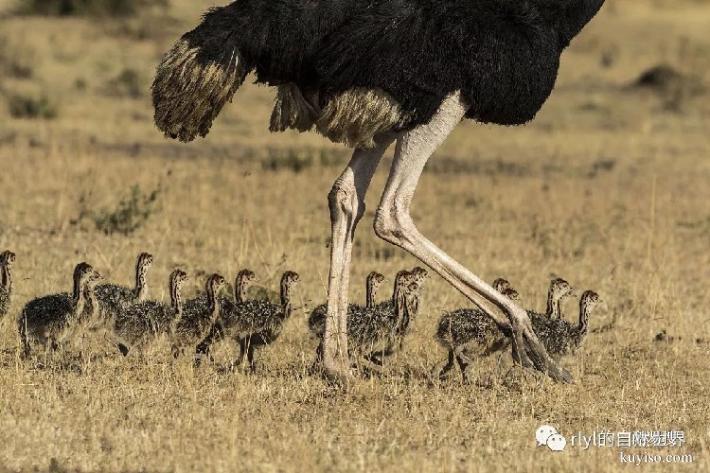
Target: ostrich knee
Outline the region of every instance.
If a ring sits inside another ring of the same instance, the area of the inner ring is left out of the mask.
[[[376,213],[374,224],[374,230],[377,236],[390,243],[403,248],[410,242],[415,228],[409,213],[408,204],[395,201],[393,203],[381,204]]]
[[[338,179],[331,189],[328,196],[328,200],[332,224],[345,224],[347,229],[353,232],[357,224],[364,214],[365,208],[364,202],[359,199],[354,183],[344,180]]]

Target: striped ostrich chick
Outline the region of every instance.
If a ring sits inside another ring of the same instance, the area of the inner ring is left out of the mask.
[[[372,271],[366,279],[366,306],[350,304],[348,310],[348,317],[347,321],[348,335],[352,340],[350,348],[358,348],[362,343],[362,338],[357,334],[364,334],[365,327],[370,323],[370,318],[376,316],[380,319],[379,326],[386,322],[394,326],[393,320],[398,320],[395,315],[394,310],[399,292],[410,276],[410,271],[402,270],[397,273],[394,282],[392,295],[389,300],[379,304],[375,303],[378,290],[385,278],[379,273]],[[311,334],[320,340],[316,352],[316,357],[311,369],[315,371],[319,369],[322,360],[323,350],[323,341],[325,333],[325,323],[327,315],[327,308],[325,304],[318,307],[311,313],[308,323]]]
[[[240,359],[246,353],[250,369],[253,373],[256,367],[254,357],[255,350],[272,344],[280,337],[285,323],[290,317],[292,313],[292,290],[298,283],[300,276],[292,271],[286,271],[283,275],[280,282],[280,305],[268,303],[264,306],[263,301],[247,301],[238,307],[238,311],[244,314],[251,313],[255,315],[260,314],[262,322],[258,330],[254,331],[250,330],[245,334],[241,334],[238,340],[240,348]],[[253,315],[246,316],[253,319]]]
[[[385,276],[375,271],[371,271],[366,278],[366,295],[364,308],[369,309],[374,308],[377,294],[382,284],[385,280]],[[308,321],[309,331],[314,335],[319,336],[323,334],[325,329],[325,322],[327,315],[327,304],[321,304],[314,309],[311,313]],[[348,310],[350,314],[364,307],[354,304],[349,304]]]
[[[568,297],[575,297],[574,289],[567,281],[561,278],[556,278],[551,280],[550,286],[548,291],[547,300],[546,311],[545,315],[549,318],[554,319],[558,319],[562,318],[561,304],[564,299]]]
[[[11,251],[7,250],[0,254],[0,318],[4,317],[9,311],[12,299],[13,282],[12,273],[13,266],[17,256]]]
[[[38,343],[46,349],[50,348],[56,350],[62,342],[73,335],[75,327],[84,319],[93,317],[98,303],[93,299],[95,286],[102,277],[89,263],[82,262],[75,267],[73,275],[73,289],[71,293],[62,293],[49,295],[34,299],[25,305],[18,320],[18,329],[22,345],[23,356],[29,356],[32,343]]]
[[[403,350],[405,337],[409,334],[412,321],[419,315],[419,304],[424,281],[428,278],[428,272],[423,268],[417,266],[410,271],[400,287],[408,289],[406,301],[409,304],[406,310],[402,308],[398,311],[394,305],[398,294],[393,294],[393,299],[380,304],[380,309],[392,315],[389,320],[395,324],[393,334],[389,339],[388,346],[384,349],[372,354],[369,358],[376,364],[382,364],[385,358]]]
[[[428,278],[428,272],[424,268],[416,266],[410,273],[409,282],[414,285],[410,289],[410,294],[414,294],[416,296],[411,298],[412,307],[404,313],[397,329],[397,336],[399,340],[399,350],[403,349],[403,339],[409,334],[410,326],[413,320],[419,314],[419,302],[424,281]]]
[[[465,381],[468,366],[473,352],[477,352],[480,356],[486,356],[505,347],[508,340],[505,334],[497,324],[484,313],[478,309],[465,308],[446,313],[440,319],[434,339],[449,352],[447,361],[436,375],[440,378],[444,378],[457,362]],[[511,300],[519,301],[519,293],[513,289],[508,281],[502,278],[497,278],[493,283],[493,287]]]
[[[292,292],[300,278],[298,274],[292,271],[284,272],[280,281],[280,302],[276,304],[266,300],[247,300],[235,305],[233,312],[222,314],[220,328],[223,337],[235,340],[239,347],[240,353],[232,366],[237,366],[241,364],[246,353],[251,372],[255,371],[256,367],[254,356],[256,349],[272,344],[281,336],[285,322],[290,318],[292,311]]]
[[[247,300],[247,293],[248,289],[253,283],[256,277],[254,272],[248,269],[241,269],[237,274],[235,278],[234,289],[234,293],[233,295],[235,304],[239,304]]]
[[[174,358],[183,353],[186,348],[194,349],[208,334],[212,329],[221,312],[222,305],[218,299],[217,292],[227,282],[220,274],[213,274],[207,280],[205,288],[207,305],[203,304],[202,297],[186,301],[172,333],[173,340],[172,351]]]
[[[133,304],[143,302],[147,296],[148,289],[147,280],[147,273],[153,263],[153,255],[144,252],[139,255],[136,262],[135,271],[135,286],[132,288],[111,284],[103,284],[96,287],[96,295],[99,305],[102,322],[108,327],[112,327],[117,316]]]
[[[391,299],[387,301],[368,307],[353,306],[348,319],[348,336],[351,341],[349,348],[349,355],[354,356],[355,364],[363,362],[368,366],[377,370],[382,365],[384,357],[393,353],[393,347],[397,344],[403,320],[411,318],[411,314],[418,306],[418,294],[420,287],[421,272],[416,273],[406,270],[401,270],[396,275]],[[318,369],[322,363],[323,341],[325,327],[321,325],[321,331],[314,334],[320,338],[320,343],[316,353],[316,358],[312,369]]]
[[[233,290],[233,301],[226,298],[218,298],[221,315],[217,319],[204,339],[196,346],[196,354],[210,357],[211,347],[218,340],[222,340],[224,331],[222,317],[229,319],[236,317],[235,310],[236,306],[246,301],[248,289],[256,278],[255,273],[248,269],[242,269],[236,274]],[[199,364],[199,358],[195,361]]]
[[[586,290],[582,295],[580,299],[579,312],[579,320],[577,326],[563,319],[550,319],[538,316],[531,317],[534,331],[543,343],[549,353],[553,356],[563,356],[576,351],[582,344],[588,333],[589,317],[596,307],[602,302],[598,294],[590,290]]]
[[[370,367],[377,369],[383,365],[385,358],[403,349],[403,339],[409,332],[409,324],[418,314],[423,279],[422,274],[417,272],[415,267],[415,271],[410,272],[400,279],[400,284],[396,291],[396,296],[390,313],[390,304],[380,306],[386,310],[377,309],[360,317],[355,317],[351,335],[354,341],[355,350],[361,358],[371,363]]]
[[[182,287],[188,276],[183,270],[177,269],[171,273],[169,280],[170,300],[169,306],[159,301],[149,300],[140,302],[129,307],[123,312],[119,313],[115,320],[113,330],[118,349],[126,357],[131,349],[142,349],[149,342],[162,334],[173,335],[183,312]]]

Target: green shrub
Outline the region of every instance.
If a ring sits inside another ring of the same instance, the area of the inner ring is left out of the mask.
[[[163,6],[167,5],[167,1],[147,0],[21,0],[18,13],[36,15],[69,16],[93,15],[100,16],[131,16],[137,13],[139,9],[153,5]]]
[[[7,98],[10,115],[15,118],[33,118],[52,119],[57,117],[58,113],[58,107],[56,103],[48,98],[44,93],[38,96],[19,94],[10,94]]]
[[[148,87],[144,87],[142,80],[139,73],[134,69],[128,68],[123,70],[115,77],[107,82],[105,87],[105,91],[108,95],[118,97],[140,98]]]
[[[314,157],[310,150],[304,150],[288,149],[284,150],[274,149],[269,149],[268,157],[261,162],[262,169],[270,171],[290,170],[296,174],[311,167],[314,162]]]
[[[33,77],[34,73],[34,64],[36,61],[36,55],[34,50],[17,41],[12,37],[4,35],[0,35],[0,75],[4,75],[18,79],[29,79]]]
[[[127,235],[142,227],[158,209],[158,202],[161,191],[160,186],[150,192],[143,192],[137,184],[131,188],[129,195],[123,198],[112,208],[106,208],[96,211],[87,207],[87,203],[90,199],[85,195],[81,195],[79,203],[80,209],[79,216],[70,223],[75,225],[87,218],[92,221],[97,229],[108,235],[116,233]]]

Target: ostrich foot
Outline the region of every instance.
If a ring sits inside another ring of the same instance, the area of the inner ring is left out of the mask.
[[[323,360],[321,373],[328,382],[346,387],[350,386],[355,381],[355,377],[352,372],[350,362],[347,355],[343,356],[324,356]]]
[[[527,368],[533,368],[545,374],[557,382],[568,383],[573,383],[573,379],[570,373],[549,356],[545,348],[539,340],[532,329],[532,327],[526,312],[521,309],[511,314],[510,320],[512,328],[512,354],[514,361]]]

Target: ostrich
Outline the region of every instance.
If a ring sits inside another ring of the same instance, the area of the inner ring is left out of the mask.
[[[278,304],[263,300],[245,300],[240,303],[234,304],[233,308],[226,308],[212,332],[198,347],[198,353],[209,353],[210,346],[218,337],[229,338],[236,342],[240,350],[238,357],[232,364],[233,367],[241,364],[246,353],[251,372],[255,371],[256,367],[254,356],[256,349],[274,343],[281,335],[285,322],[290,318],[292,311],[292,289],[297,285],[300,278],[298,274],[292,271],[284,271],[280,281],[280,300]]]
[[[435,376],[443,379],[457,362],[465,381],[467,377],[466,373],[472,351],[477,348],[482,355],[487,356],[507,346],[507,339],[493,320],[477,309],[469,309],[465,308],[446,313],[440,319],[435,336],[435,340],[448,351],[448,358],[446,363],[435,372]],[[506,279],[498,278],[491,285],[502,294],[514,301],[519,301],[519,296]]]
[[[444,378],[456,360],[465,380],[471,353],[478,347],[478,352],[485,357],[506,348],[510,342],[510,332],[504,327],[500,327],[478,309],[460,309],[443,315],[440,320],[435,338],[440,345],[448,350],[448,360],[444,367],[439,370],[439,378]],[[548,291],[546,311],[543,315],[532,311],[528,312],[534,331],[549,353],[548,341],[552,337],[543,337],[542,333],[554,331],[565,322],[560,320],[562,316],[560,306],[563,299],[574,295],[572,286],[565,280],[561,278],[551,280]],[[514,301],[519,301],[519,294],[513,289],[508,281],[502,278],[498,278],[491,285],[502,294]],[[552,322],[545,324],[545,320],[561,322],[557,324]]]
[[[235,317],[235,308],[246,301],[247,291],[249,287],[255,279],[255,273],[248,269],[242,269],[236,274],[233,290],[233,302],[225,298],[219,298],[218,301],[220,305],[220,312],[227,320]],[[218,339],[223,338],[224,328],[220,317],[215,321],[206,337],[199,344],[196,348],[196,354],[202,356],[207,356],[211,358],[211,345]],[[206,308],[207,304],[206,296],[201,296],[200,301]],[[200,358],[196,358],[196,364],[200,362]]]
[[[70,337],[74,326],[84,320],[93,316],[97,306],[94,296],[95,285],[101,279],[101,275],[85,262],[76,266],[73,275],[73,289],[71,294],[65,293],[49,295],[34,299],[27,303],[23,309],[18,320],[18,329],[22,346],[22,353],[25,358],[30,355],[31,342],[38,342],[46,348],[57,349],[62,341]]]
[[[377,364],[382,364],[384,357],[390,356],[403,349],[404,339],[409,332],[409,327],[413,319],[417,317],[419,310],[420,293],[424,280],[428,277],[428,273],[424,268],[416,267],[411,272],[406,272],[406,279],[400,284],[395,283],[395,287],[392,298],[377,305],[377,309],[389,315],[389,320],[393,321],[395,325],[393,332],[386,347],[382,350],[373,354],[370,360]],[[412,296],[408,300],[409,305],[406,311],[402,309],[397,311],[398,290],[409,289],[409,295]]]
[[[205,288],[207,301],[206,307],[202,302],[202,298],[200,297],[185,302],[181,316],[175,325],[172,350],[173,356],[176,357],[184,351],[185,347],[191,346],[193,352],[196,347],[208,334],[212,329],[220,314],[222,304],[220,302],[217,295],[218,290],[225,284],[224,278],[218,274],[214,274],[208,278]]]
[[[562,319],[561,304],[564,298],[569,297],[575,297],[574,288],[565,280],[561,278],[556,278],[551,281],[548,292],[546,310],[545,316],[551,319]]]
[[[187,273],[177,268],[169,276],[170,305],[150,300],[131,305],[126,311],[120,313],[114,322],[113,332],[119,350],[123,356],[127,356],[131,348],[142,348],[151,340],[161,334],[167,333],[172,336],[175,332],[183,312],[183,306],[181,293],[182,285],[187,279]]]
[[[12,268],[15,262],[16,256],[12,251],[7,250],[0,254],[0,318],[4,317],[9,311],[12,298],[12,290],[13,286],[12,275]]]
[[[383,355],[388,356],[397,351],[402,351],[404,339],[409,332],[410,325],[412,321],[419,314],[419,297],[421,288],[425,279],[428,278],[428,272],[423,268],[419,267],[415,267],[410,274],[411,283],[413,286],[412,291],[416,291],[417,295],[413,300],[411,309],[405,311],[396,330],[396,338],[398,342],[398,347],[393,346],[389,347]]]
[[[369,363],[382,365],[382,358],[394,352],[394,347],[402,333],[403,320],[408,319],[414,316],[413,312],[418,309],[419,290],[421,286],[421,268],[415,268],[415,271],[402,270],[396,274],[391,300],[374,305],[374,299],[367,297],[369,304],[363,307],[351,304],[348,311],[348,332],[351,354],[357,353],[357,361],[363,359]],[[311,372],[320,369],[323,361],[323,341],[325,333],[325,325],[326,315],[323,311],[314,316],[313,312],[309,321],[309,331],[320,340]],[[368,278],[368,282],[372,282],[380,278]]]
[[[370,273],[366,279],[366,303],[364,308],[355,304],[348,304],[348,319],[347,325],[351,339],[354,329],[354,319],[360,318],[359,323],[367,323],[368,316],[377,313],[385,314],[391,319],[396,320],[395,307],[399,292],[409,280],[411,273],[407,270],[402,270],[397,273],[394,282],[392,295],[389,300],[375,305],[375,297],[385,277],[374,271]],[[327,315],[327,304],[322,304],[314,309],[311,313],[308,322],[308,326],[310,333],[319,339],[319,343],[316,353],[316,357],[312,370],[316,369],[323,360],[323,341],[325,334]]]
[[[130,306],[145,300],[148,290],[146,275],[153,263],[153,256],[147,253],[141,253],[137,258],[135,270],[135,286],[132,288],[110,284],[103,284],[96,287],[96,297],[99,303],[100,313],[106,326],[111,327],[116,317]]]
[[[366,278],[366,284],[365,309],[373,309],[375,305],[376,296],[381,285],[385,279],[383,275],[375,271],[371,271]],[[324,334],[325,323],[327,316],[327,304],[322,304],[313,309],[309,317],[308,322],[309,329],[312,333],[320,335]],[[360,306],[353,304],[349,304],[348,312],[350,317],[354,310],[359,309]]]
[[[240,348],[240,355],[236,362],[237,365],[241,364],[244,354],[246,354],[250,369],[253,373],[256,368],[254,354],[256,349],[273,344],[281,335],[285,323],[291,316],[293,307],[292,298],[293,288],[298,284],[300,276],[292,271],[285,271],[280,281],[280,303],[276,304],[263,300],[250,300],[236,306],[235,311],[240,322],[232,326],[232,330],[237,329],[236,335]]]
[[[246,299],[247,291],[249,287],[255,279],[255,273],[248,269],[241,269],[237,274],[235,278],[234,289],[234,302],[237,304],[244,302]]]
[[[384,358],[394,353],[397,346],[401,346],[401,340],[404,335],[401,331],[402,321],[413,318],[418,307],[421,286],[415,282],[407,282],[407,278],[401,278],[392,313],[376,308],[369,310],[362,308],[358,308],[354,311],[352,322],[348,327],[351,344],[350,348],[354,355],[356,362],[363,361],[365,368],[379,372],[384,362]]]
[[[347,322],[349,273],[355,228],[364,213],[364,196],[385,150],[396,140],[395,155],[374,222],[375,234],[420,259],[513,335],[513,354],[522,365],[539,369],[558,381],[571,382],[573,378],[551,358],[533,332],[527,312],[463,266],[419,232],[408,211],[426,161],[464,118],[500,125],[520,125],[532,120],[554,89],[562,51],[600,9],[605,0],[403,0],[339,0],[316,2],[297,0],[239,0],[207,12],[199,25],[176,42],[159,64],[152,87],[156,126],[168,136],[186,142],[208,133],[215,118],[243,82],[249,72],[255,71],[257,82],[279,87],[270,127],[273,132],[292,128],[301,131],[315,129],[331,140],[354,147],[354,155],[328,195],[332,237],[324,350],[325,373],[334,380],[350,380],[347,341]]]
[[[594,291],[588,290],[583,293],[580,299],[579,312],[579,320],[578,325],[573,325],[562,319],[552,319],[535,314],[531,314],[531,319],[534,330],[551,355],[565,355],[576,350],[580,347],[587,335],[589,318],[596,306],[602,302],[598,294]]]

